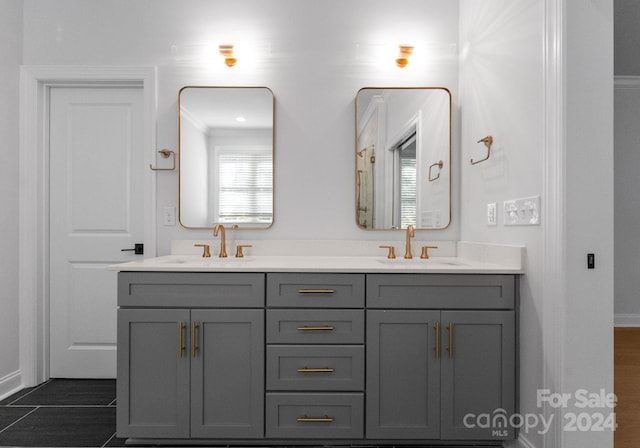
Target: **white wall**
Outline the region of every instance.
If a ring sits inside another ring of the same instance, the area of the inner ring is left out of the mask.
[[[274,91],[276,105],[275,166],[275,221],[268,231],[246,231],[246,239],[379,239],[382,233],[362,230],[355,225],[355,113],[355,95],[363,86],[447,86],[457,96],[457,59],[454,50],[447,62],[423,63],[417,58],[401,71],[390,59],[385,66],[377,66],[371,55],[385,45],[403,42],[454,45],[458,39],[458,4],[454,1],[428,0],[367,0],[304,2],[297,0],[224,0],[204,2],[196,0],[113,0],[109,1],[65,0],[46,1],[25,0],[25,64],[158,65],[158,147],[177,148],[177,92],[183,85],[266,85]],[[229,42],[255,41],[262,52],[248,68],[240,57],[237,67],[229,69],[220,63],[210,67],[176,62],[171,53],[172,44],[184,49],[187,45]],[[158,226],[158,254],[168,253],[171,239],[213,238],[210,232]],[[177,206],[176,174],[158,173],[158,224],[164,206]],[[447,231],[430,232],[428,238],[458,240],[459,215],[454,212],[454,223]],[[385,233],[385,238],[403,238],[402,232]]]
[[[536,404],[536,390],[542,388],[573,395],[581,387],[592,392],[613,391],[612,329],[613,319],[613,121],[613,13],[610,0],[541,2],[534,0],[462,0],[461,5],[461,62],[460,66],[461,130],[461,208],[463,212],[461,234],[462,240],[521,243],[527,245],[527,272],[521,288],[520,350],[521,414],[547,412]],[[543,227],[486,227],[486,203],[496,201],[500,205],[503,200],[541,194],[544,211],[547,200],[561,207],[561,216],[542,216]],[[521,434],[525,446],[600,447],[612,446],[612,432],[575,432],[561,431],[568,412],[581,411],[570,406],[560,410],[551,434],[546,436],[533,431]],[[548,65],[556,55],[542,53],[545,48],[553,50],[554,42],[545,41],[551,34],[542,19],[550,12],[546,8],[559,12],[561,50],[559,87],[566,95],[559,108],[560,138],[547,148],[549,127],[556,98],[544,98],[556,75]],[[467,159],[484,154],[475,142],[488,133],[494,136],[494,153],[491,160],[480,165],[470,166]],[[552,278],[547,267],[556,252],[562,257],[556,262],[560,272],[559,291],[550,291],[544,283]],[[586,253],[596,253],[596,270],[586,269]],[[548,236],[560,234],[559,250],[550,250]],[[561,169],[558,179],[548,178],[550,165],[557,162]],[[561,229],[544,228],[545,220],[560,225]]]
[[[0,296],[0,397],[19,386],[19,348],[17,343],[19,306],[18,299],[18,209],[18,171],[17,166],[19,142],[18,124],[19,96],[19,66],[21,62],[22,42],[22,0],[1,0],[0,5],[0,86],[0,160],[0,192],[2,192],[2,206],[0,210],[0,282],[2,289]]]
[[[564,345],[563,389],[573,393],[581,387],[595,392],[603,388],[610,393],[613,389],[613,257],[614,252],[613,193],[613,0],[592,0],[588,2],[569,0],[567,4],[566,51],[566,93],[565,208],[566,212],[565,253],[566,284],[564,308]],[[563,446],[592,448],[611,447],[614,435],[610,432],[565,432]],[[596,254],[596,269],[588,270],[586,266],[587,253]]]
[[[543,192],[544,105],[543,98],[543,3],[538,0],[462,0],[460,8],[460,48],[462,53],[460,62],[461,136],[461,240],[526,245],[526,275],[521,278],[520,347],[520,410],[522,414],[540,412],[536,404],[536,391],[543,385],[543,346],[542,339],[544,298],[542,294],[542,226],[505,227],[502,223],[503,200],[539,195]],[[483,159],[486,151],[484,144],[476,142],[488,135],[493,135],[492,157],[487,161],[471,166],[470,159]],[[487,203],[498,203],[498,225],[494,227],[487,226]],[[542,446],[542,436],[535,430],[521,435],[534,446]]]

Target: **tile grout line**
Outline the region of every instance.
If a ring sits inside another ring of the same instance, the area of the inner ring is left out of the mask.
[[[14,400],[6,405],[6,406],[10,406],[14,403],[31,394],[37,390],[38,390],[51,382],[53,380],[49,380],[35,387],[30,391],[19,397]]]
[[[5,427],[1,429],[0,430],[0,434],[1,434],[5,431],[13,426],[33,413],[37,410],[38,410],[39,407],[35,407],[35,408],[26,414],[21,417],[17,420]]]
[[[28,408],[32,407],[45,408],[114,408],[110,405],[72,405],[74,404],[68,405],[38,405],[36,404],[28,405],[20,405],[6,406],[13,408]]]
[[[114,432],[111,437],[109,437],[107,441],[102,445],[101,444],[101,448],[105,448],[109,443],[110,442],[116,437],[116,432]]]

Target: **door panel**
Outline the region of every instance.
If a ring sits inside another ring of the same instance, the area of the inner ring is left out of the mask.
[[[264,310],[192,310],[191,329],[197,349],[192,351],[191,376],[191,437],[229,438],[260,438],[264,436]]]
[[[515,411],[515,369],[514,313],[510,311],[442,311],[442,338],[447,348],[450,340],[452,352],[445,351],[442,360],[442,439],[468,440],[513,439],[513,428],[499,426],[487,428],[476,425],[478,416],[489,415],[492,419],[497,416],[511,416]],[[452,328],[446,327],[451,323]]]
[[[189,436],[189,383],[190,361],[189,357],[190,335],[188,330],[190,311],[181,309],[145,309],[141,310],[121,309],[119,315],[118,330],[120,334],[121,350],[118,355],[121,374],[117,382],[117,437],[160,437],[183,438]]]
[[[107,265],[136,259],[132,252],[120,252],[144,241],[143,170],[145,166],[143,148],[143,93],[140,87],[60,87],[50,89],[49,137],[50,231],[50,377],[113,378],[116,372],[116,273],[106,270]]]
[[[366,380],[367,388],[366,437],[371,438],[398,439],[437,439],[440,435],[440,364],[439,353],[434,350],[437,344],[435,329],[441,312],[435,311],[397,311],[367,311],[367,376]]]

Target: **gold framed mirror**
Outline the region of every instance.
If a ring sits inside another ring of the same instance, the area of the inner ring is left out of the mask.
[[[363,229],[404,229],[411,225],[418,229],[446,229],[451,223],[451,95],[448,89],[441,87],[367,87],[359,90],[356,97],[356,224]]]
[[[186,228],[213,228],[217,223],[247,229],[264,229],[272,226],[274,197],[273,190],[274,120],[274,95],[268,87],[233,87],[187,86],[180,89],[178,97],[179,124],[179,223]]]

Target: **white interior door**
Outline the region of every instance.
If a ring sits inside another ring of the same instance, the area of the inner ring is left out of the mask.
[[[116,273],[105,269],[110,264],[133,260],[142,255],[122,251],[144,241],[144,211],[143,172],[145,161],[143,146],[143,89],[134,87],[52,87],[50,93],[49,133],[50,203],[50,377],[115,378],[116,371]]]

